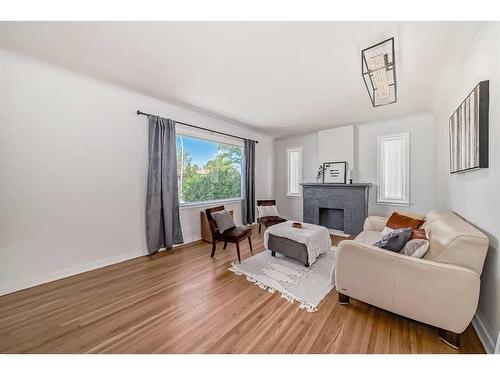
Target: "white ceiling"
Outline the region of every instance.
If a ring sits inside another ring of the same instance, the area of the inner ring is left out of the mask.
[[[200,109],[247,124],[269,134],[279,137],[312,130],[381,119],[403,114],[432,110],[441,76],[464,55],[477,27],[477,23],[466,22],[148,22],[2,22],[0,26],[0,47],[26,54],[72,70],[111,81],[164,100]],[[376,108],[372,107],[361,76],[360,50],[391,35],[396,37],[398,100],[396,104]]]

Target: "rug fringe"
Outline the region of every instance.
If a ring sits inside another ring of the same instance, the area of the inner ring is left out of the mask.
[[[286,299],[289,303],[293,304],[295,301],[300,302],[299,309],[304,309],[308,312],[314,312],[318,311],[316,307],[306,302],[302,301],[294,296],[286,292],[282,291],[280,297]],[[250,276],[246,275],[238,269],[232,264],[228,270],[239,276],[245,275],[247,280],[257,285],[262,289],[267,291],[272,294],[275,292],[275,289],[266,285],[263,283]]]

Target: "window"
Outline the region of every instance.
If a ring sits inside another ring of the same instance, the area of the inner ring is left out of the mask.
[[[240,199],[242,195],[242,165],[243,143],[228,137],[213,135],[179,126],[177,126],[176,146],[177,150],[177,165],[179,200],[181,204],[233,199]]]
[[[302,181],[302,147],[296,148],[287,148],[287,196],[301,196],[301,188],[300,184]]]
[[[400,205],[409,205],[409,133],[396,135],[379,137],[377,138],[378,160],[378,183],[377,202],[380,203]]]

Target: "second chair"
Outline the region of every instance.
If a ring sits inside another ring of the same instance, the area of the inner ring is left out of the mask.
[[[244,227],[236,226],[232,228],[228,229],[221,233],[218,228],[216,223],[212,215],[214,213],[224,210],[224,206],[219,206],[217,207],[209,208],[205,210],[210,227],[212,235],[212,248],[211,257],[214,257],[216,249],[216,242],[224,242],[224,249],[226,249],[228,243],[234,243],[236,246],[238,261],[240,264],[241,262],[240,248],[239,243],[248,238],[249,245],[250,247],[250,251],[253,255],[252,249],[252,245],[251,238],[252,229],[248,227]]]
[[[260,225],[258,230],[260,234],[261,232],[261,225],[264,225],[266,228],[271,226],[277,224],[287,221],[287,220],[278,216],[267,216],[261,217],[260,214],[256,222]],[[264,206],[276,206],[276,200],[257,200],[257,207]]]

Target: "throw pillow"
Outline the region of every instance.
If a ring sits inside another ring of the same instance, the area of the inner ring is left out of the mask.
[[[425,229],[415,229],[417,230],[413,230],[410,240],[419,239],[429,240],[428,239]]]
[[[391,251],[395,252],[399,252],[408,241],[410,237],[412,232],[412,228],[400,228],[402,229],[397,229],[387,234],[374,244],[374,246]]]
[[[428,237],[425,230],[423,229],[415,229],[414,231],[413,229],[411,236],[410,235],[410,240],[417,239],[423,239],[428,240]],[[385,227],[381,233],[381,236],[384,236],[395,230],[396,229],[388,228],[390,227]]]
[[[426,253],[429,247],[429,241],[425,239],[412,239],[414,240],[409,240],[400,252],[402,254],[409,256],[418,258],[422,258]]]
[[[272,216],[279,216],[278,211],[276,205],[272,205],[270,206],[257,206],[259,215],[259,218],[267,217]]]
[[[394,212],[387,221],[386,226],[390,228],[395,229],[406,228],[417,229],[423,224],[424,220],[412,218],[412,217],[402,215]]]
[[[213,217],[217,225],[217,227],[220,233],[223,233],[224,231],[235,227],[235,225],[234,221],[232,217],[227,210],[224,210],[213,213],[212,212],[212,217]]]
[[[399,210],[394,211],[400,215],[405,216],[406,216],[411,218],[420,220],[425,221],[425,216],[420,215],[413,213],[400,210]]]
[[[396,229],[388,228],[390,227],[385,227],[381,233],[381,236],[384,236],[394,231]]]

